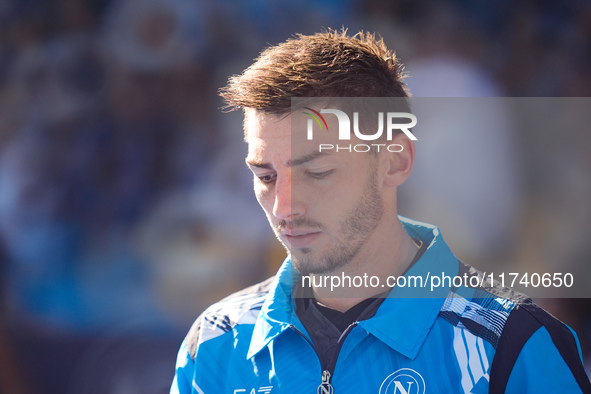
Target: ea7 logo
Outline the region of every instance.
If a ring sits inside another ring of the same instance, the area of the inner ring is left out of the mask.
[[[402,368],[388,376],[383,382],[380,387],[379,394],[425,394],[425,383],[423,377],[417,372],[409,368]]]
[[[387,112],[384,116],[384,112],[378,112],[378,130],[373,134],[369,134],[361,133],[359,129],[359,112],[353,112],[353,132],[360,140],[371,141],[379,139],[382,135],[384,131],[384,117],[386,120],[386,132],[387,140],[392,140],[393,130],[400,130],[412,140],[418,139],[411,133],[409,129],[415,126],[417,122],[416,116],[410,113],[402,112]],[[311,117],[307,123],[307,140],[313,140],[313,132],[314,120],[320,127],[323,131],[323,124],[328,131],[328,125],[322,114],[332,114],[337,117],[339,128],[339,140],[351,140],[351,122],[348,115],[343,111],[335,109],[322,109],[318,112],[308,107],[303,107],[311,112],[303,112]],[[411,121],[399,123],[399,119],[407,119]]]
[[[248,389],[238,389],[234,390],[233,394],[238,394],[242,393],[249,394],[269,394],[273,388],[272,386],[266,386],[264,387],[259,387],[258,390],[254,388],[253,388],[249,391],[246,390]]]

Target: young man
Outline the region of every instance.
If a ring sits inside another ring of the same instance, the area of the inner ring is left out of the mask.
[[[358,128],[375,129],[375,123],[361,122],[347,143],[354,148],[328,149],[343,142],[341,115],[352,108],[348,98],[392,98],[403,101],[408,96],[397,59],[382,43],[367,33],[351,37],[331,31],[310,36],[300,36],[266,50],[242,75],[233,77],[221,94],[231,107],[245,110],[245,138],[248,145],[247,164],[254,174],[254,191],[276,235],[290,254],[275,277],[235,294],[208,308],[197,320],[181,346],[171,393],[479,393],[564,393],[591,392],[591,386],[583,368],[575,334],[522,295],[485,280],[466,280],[483,274],[457,260],[442,239],[436,227],[397,216],[397,189],[411,173],[415,151],[412,133],[402,127],[373,144]],[[431,275],[464,278],[462,285],[442,284],[435,293],[424,295],[428,289],[400,284],[426,280]],[[348,278],[365,279],[361,286],[346,284]],[[335,277],[344,285],[333,287]]]

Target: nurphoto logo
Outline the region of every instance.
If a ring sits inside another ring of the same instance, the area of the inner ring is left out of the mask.
[[[353,117],[352,128],[350,118],[344,111],[336,109],[320,109],[320,112],[309,107],[303,107],[307,111],[302,112],[310,117],[307,122],[307,140],[313,140],[314,136],[314,122],[320,127],[321,132],[328,131],[328,125],[323,114],[331,114],[337,117],[338,123],[338,137],[339,141],[350,141],[352,136],[351,129],[358,139],[364,141],[375,141],[382,138],[385,130],[387,141],[391,141],[394,133],[402,132],[411,140],[416,141],[417,139],[409,130],[417,124],[417,119],[415,115],[407,112],[377,112],[377,130],[374,134],[361,133],[359,125],[359,112],[353,112]],[[367,152],[373,147],[380,151],[380,149],[386,149],[391,152],[402,152],[403,146],[399,144],[388,144],[382,143],[347,145],[341,145],[327,144],[323,143],[319,145],[319,151],[334,150],[338,151],[345,150],[359,152]]]

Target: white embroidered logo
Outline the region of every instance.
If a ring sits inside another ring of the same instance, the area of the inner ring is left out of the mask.
[[[425,394],[425,382],[422,376],[417,372],[409,368],[402,368],[391,374],[385,379],[380,387],[379,394]]]

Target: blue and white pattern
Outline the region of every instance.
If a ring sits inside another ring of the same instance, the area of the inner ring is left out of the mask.
[[[258,293],[248,294],[223,300],[211,306],[203,313],[201,326],[199,334],[199,344],[217,337],[231,330],[237,325],[242,324],[255,324],[265,300],[267,293]]]
[[[508,300],[490,296],[486,298],[478,298],[470,300],[460,296],[452,291],[447,298],[439,314],[458,328],[466,328],[474,334],[481,336],[496,347],[506,321],[516,304]]]
[[[487,355],[485,351],[484,343],[482,338],[478,337],[467,330],[459,327],[454,327],[454,335],[453,346],[461,374],[461,384],[465,393],[470,393],[473,387],[482,379],[489,381],[489,367],[490,363]]]

